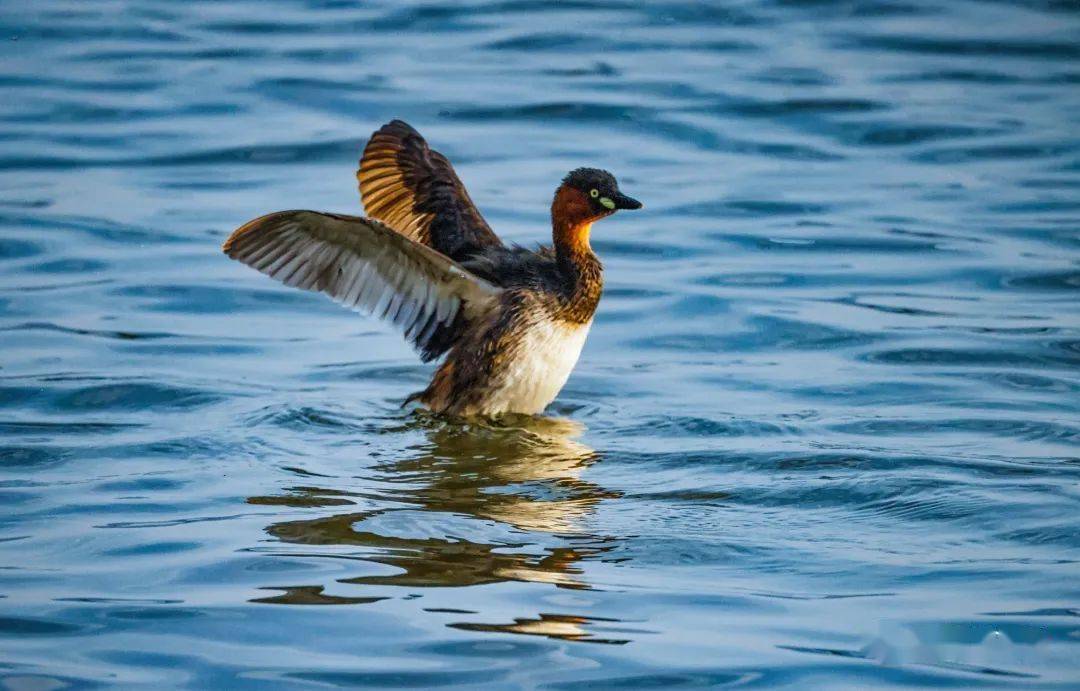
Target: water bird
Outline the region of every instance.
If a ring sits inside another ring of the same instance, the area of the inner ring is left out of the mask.
[[[235,230],[222,246],[226,254],[289,286],[325,293],[340,304],[386,319],[399,327],[426,363],[446,355],[428,386],[405,401],[416,400],[434,412],[458,416],[534,415],[541,413],[562,389],[578,359],[602,293],[602,264],[589,245],[592,224],[622,209],[639,209],[643,204],[621,192],[613,174],[596,168],[578,168],[567,174],[555,192],[551,210],[553,244],[533,250],[503,243],[480,214],[447,158],[429,147],[424,138],[409,124],[395,119],[377,130],[366,144],[356,176],[366,217],[301,210],[278,211],[252,220]]]

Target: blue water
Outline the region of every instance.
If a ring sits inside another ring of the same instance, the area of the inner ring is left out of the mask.
[[[547,2],[104,2],[13,0],[0,5],[0,682],[5,688],[367,686],[500,688],[1010,686],[1074,688],[1080,681],[1080,12],[1077,2],[772,1],[719,3]],[[392,331],[315,295],[287,289],[220,254],[220,241],[243,221],[274,209],[303,208],[359,213],[354,164],[369,133],[394,116],[408,120],[449,156],[493,227],[516,243],[548,238],[547,208],[557,179],[580,164],[607,167],[646,208],[598,224],[593,241],[606,266],[607,289],[580,364],[546,420],[510,428],[450,424],[398,408],[431,374]]]

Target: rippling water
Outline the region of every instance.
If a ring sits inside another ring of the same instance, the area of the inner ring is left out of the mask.
[[[273,684],[503,687],[988,685],[1066,686],[1080,682],[1080,7],[1075,2],[753,1],[722,4],[498,1],[438,4],[311,2],[36,2],[0,4],[0,606],[0,680],[14,689],[96,684],[258,687]],[[219,253],[224,235],[254,215],[286,207],[358,212],[353,166],[368,133],[393,116],[409,120],[450,157],[494,228],[515,242],[548,238],[546,210],[558,177],[578,164],[608,167],[647,208],[597,225],[594,242],[606,265],[607,291],[580,364],[546,420],[509,428],[451,425],[397,407],[430,375],[394,334],[317,296],[283,288]]]

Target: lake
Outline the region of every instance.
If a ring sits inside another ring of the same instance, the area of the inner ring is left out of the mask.
[[[279,687],[651,688],[655,687],[852,688],[917,686],[1077,688],[1080,662],[1080,5],[1070,1],[569,2],[190,2],[41,0],[0,4],[0,614],[0,685],[13,689],[116,687],[262,688]],[[514,243],[549,242],[551,193],[572,167],[606,167],[645,208],[597,224],[592,243],[605,264],[606,292],[578,367],[545,418],[501,424],[444,421],[399,405],[432,375],[392,329],[313,294],[286,288],[223,256],[219,245],[234,228],[260,214],[293,207],[360,214],[354,170],[367,136],[390,118],[406,119],[450,159],[493,228]]]

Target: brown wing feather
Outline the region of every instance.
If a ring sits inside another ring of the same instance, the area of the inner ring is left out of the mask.
[[[474,275],[441,253],[408,238],[376,220],[300,210],[276,212],[253,220],[236,230],[223,245],[224,253],[292,287],[323,292],[339,303],[387,319],[399,326],[427,362],[441,354],[451,345],[448,331],[460,329],[463,324],[485,313],[493,306],[502,290]]]
[[[393,120],[375,132],[365,148],[357,175],[362,200],[367,214],[385,223],[406,236],[432,248],[460,262],[484,247],[502,244],[476,208],[448,160],[441,154],[431,149],[417,131],[403,121]]]

